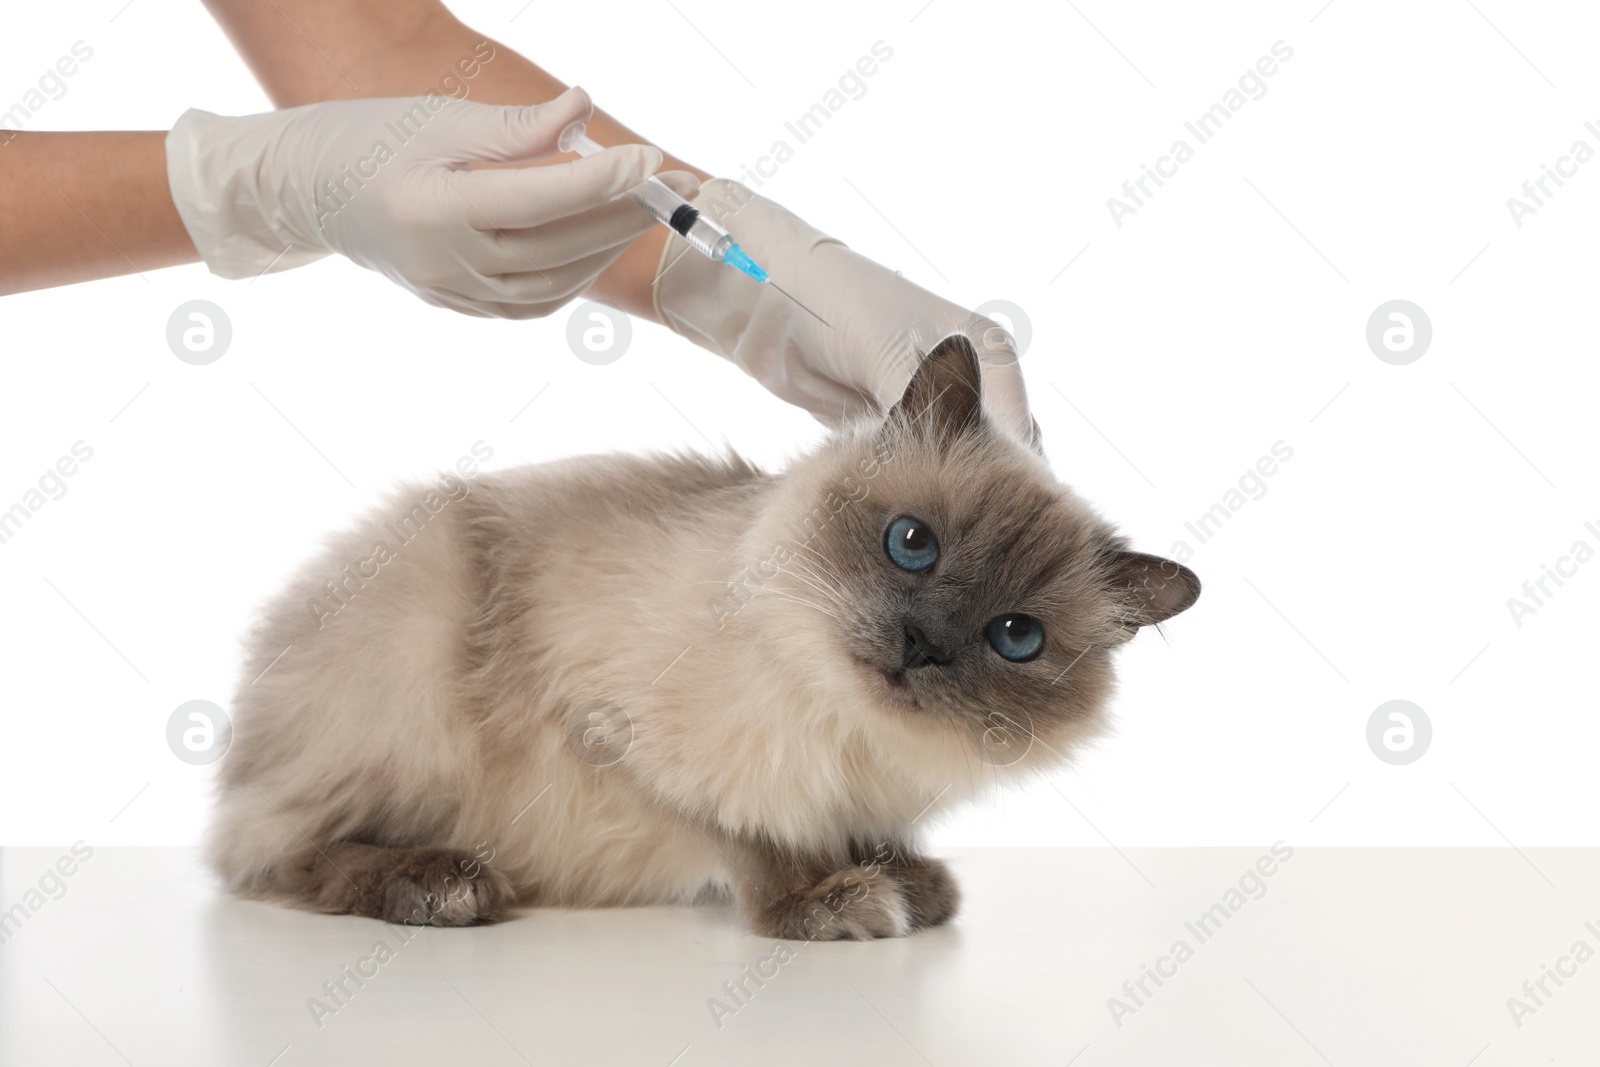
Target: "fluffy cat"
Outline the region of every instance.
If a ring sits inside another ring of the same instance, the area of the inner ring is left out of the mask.
[[[1112,653],[1141,627],[1161,622],[1195,602],[1199,580],[1181,565],[1139,553],[1051,475],[1042,456],[997,427],[981,407],[978,358],[959,335],[933,348],[888,416],[847,428],[776,476],[733,458],[598,455],[479,476],[398,550],[383,523],[420,497],[416,488],[340,539],[272,604],[253,637],[209,850],[232,891],[297,907],[442,926],[493,920],[512,903],[585,906],[688,902],[732,891],[753,930],[770,937],[827,940],[897,936],[950,919],[959,897],[946,865],[917,851],[919,821],[1002,781],[1057,766],[1096,726],[1113,685]],[[343,571],[337,614],[317,607],[348,562],[378,557],[379,570]]]

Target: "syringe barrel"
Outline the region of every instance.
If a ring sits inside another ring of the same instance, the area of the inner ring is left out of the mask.
[[[629,195],[660,221],[679,234],[699,251],[720,262],[733,239],[729,232],[708,218],[703,213],[656,178],[652,177],[629,191]]]
[[[724,260],[727,249],[736,243],[728,231],[707,217],[654,176],[629,191],[629,195],[661,222],[685,238],[693,247],[718,263]],[[588,137],[581,122],[574,122],[558,138],[558,149],[587,156],[604,151],[603,147]]]

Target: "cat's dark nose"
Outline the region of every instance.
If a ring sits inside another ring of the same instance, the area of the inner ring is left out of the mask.
[[[904,629],[904,642],[902,656],[902,668],[913,669],[930,665],[941,665],[949,663],[951,658],[950,654],[932,642],[920,627],[907,624]]]

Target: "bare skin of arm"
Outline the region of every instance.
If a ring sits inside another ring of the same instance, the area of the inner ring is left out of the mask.
[[[164,132],[16,133],[0,130],[0,295],[70,284],[198,261],[199,257],[172,202],[167,181]]]
[[[166,175],[165,132],[0,133],[0,296],[195,262],[200,259],[172,202]],[[489,38],[466,27],[435,0],[353,0],[344,4],[315,0],[211,0],[208,6],[277,106],[286,107],[332,99],[417,95],[440,91],[440,81]],[[511,50],[493,41],[494,55],[467,84],[470,100],[498,104],[537,104],[556,98],[568,86]],[[667,231],[658,228],[639,238],[585,293],[653,320],[651,289]],[[600,144],[648,143],[598,110],[587,131]],[[708,176],[668,154],[664,167]]]
[[[440,81],[451,74],[461,81],[457,66],[487,40],[494,49],[493,57],[467,82],[468,99],[482,103],[528,105],[551,101],[569,87],[516,52],[461,23],[438,0],[207,0],[207,6],[276,105],[283,108],[334,99],[412,96],[441,91]],[[655,319],[651,290],[667,231],[657,227],[639,238],[584,293],[638,316]],[[597,109],[587,131],[599,144],[650,143]],[[664,169],[689,170],[703,180],[710,176],[667,153]]]

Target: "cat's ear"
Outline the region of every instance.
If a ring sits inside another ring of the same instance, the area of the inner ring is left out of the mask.
[[[1111,582],[1126,606],[1129,625],[1135,627],[1158,624],[1182,612],[1194,604],[1200,595],[1201,584],[1194,572],[1177,562],[1153,555],[1124,551],[1111,552]]]
[[[901,398],[889,415],[910,425],[928,425],[939,442],[949,442],[978,428],[982,420],[981,397],[981,366],[978,355],[969,339],[960,333],[945,337],[923,358]]]

